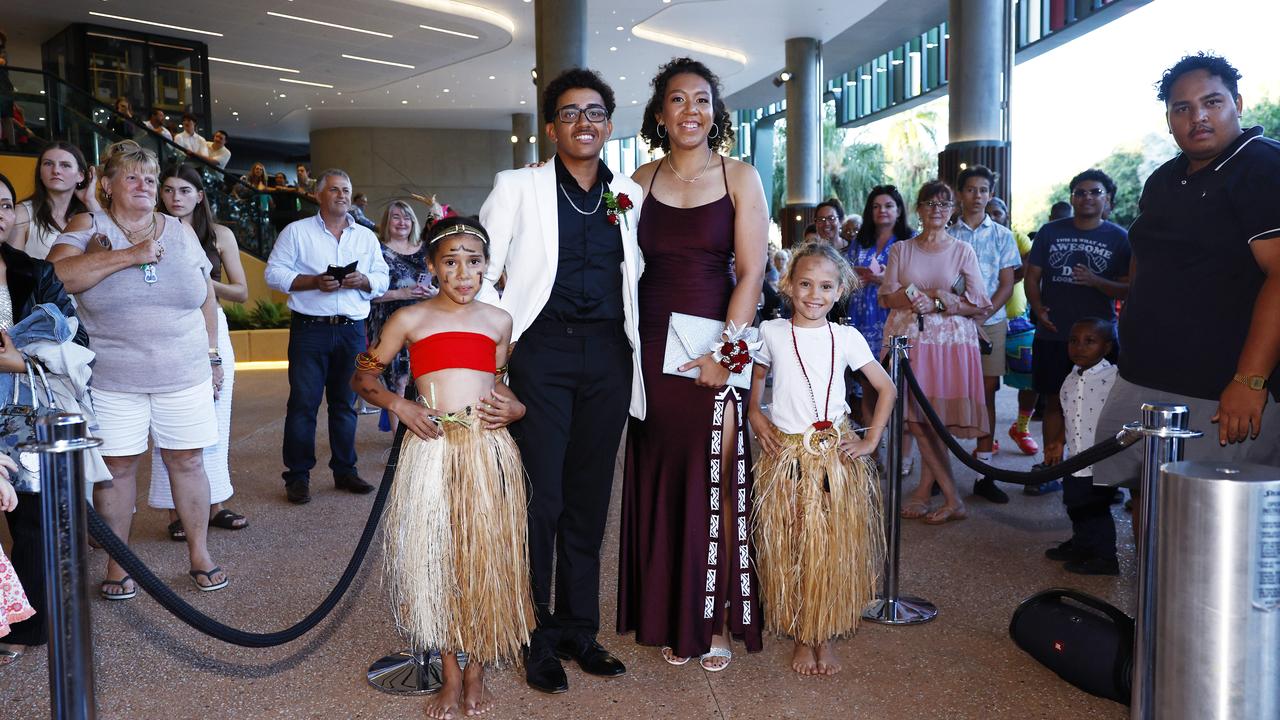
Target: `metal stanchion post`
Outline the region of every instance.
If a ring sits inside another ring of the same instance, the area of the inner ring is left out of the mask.
[[[902,475],[901,471],[902,441],[908,398],[908,391],[901,363],[909,346],[907,336],[891,336],[889,340],[889,371],[897,390],[897,398],[891,418],[888,443],[889,459],[889,477],[884,508],[884,522],[886,538],[886,554],[882,590],[877,599],[862,612],[863,619],[877,623],[892,625],[906,625],[924,623],[937,616],[937,607],[923,598],[899,595],[899,557],[901,518]]]
[[[381,691],[395,695],[420,695],[438,692],[443,684],[443,673],[441,656],[438,651],[417,650],[408,650],[385,656],[374,662],[367,671],[367,679],[370,685]],[[468,659],[466,653],[458,653],[459,665],[465,669]]]
[[[55,720],[91,720],[96,717],[93,657],[87,587],[86,500],[83,450],[102,444],[100,440],[87,437],[87,424],[82,414],[58,413],[36,418],[36,442],[20,446],[22,451],[39,453],[44,560],[46,583],[46,620],[49,638],[50,713]]]
[[[1184,440],[1203,435],[1188,428],[1189,410],[1187,406],[1173,403],[1144,403],[1141,409],[1142,422],[1127,425],[1126,429],[1137,430],[1145,436],[1139,512],[1136,516],[1141,524],[1138,542],[1138,585],[1131,715],[1132,720],[1154,720],[1154,682],[1156,635],[1156,568],[1159,480],[1161,469],[1166,463],[1183,460]]]

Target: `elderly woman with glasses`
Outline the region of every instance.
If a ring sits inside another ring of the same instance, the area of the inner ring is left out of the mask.
[[[890,311],[884,330],[885,336],[904,335],[911,339],[910,362],[926,398],[955,437],[977,437],[986,432],[988,411],[985,405],[977,326],[972,319],[991,307],[972,247],[948,234],[946,226],[955,204],[953,191],[946,183],[933,179],[919,190],[916,208],[921,224],[920,234],[908,241],[893,243],[879,293],[880,302]],[[966,510],[957,492],[946,447],[913,400],[907,425],[919,444],[922,463],[920,483],[905,502],[902,511],[903,518],[924,518],[930,525],[966,518]],[[934,482],[940,486],[946,502],[931,513],[929,503]]]

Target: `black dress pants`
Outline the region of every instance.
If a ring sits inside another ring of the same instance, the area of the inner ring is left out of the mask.
[[[511,389],[528,410],[524,418],[509,428],[519,447],[530,483],[528,521],[532,592],[538,623],[532,642],[553,645],[563,636],[582,635],[594,638],[599,629],[600,552],[621,436],[628,416],[632,370],[632,352],[620,322],[573,325],[539,321],[522,335],[508,364]],[[554,577],[555,605],[551,606]]]
[[[1096,557],[1114,559],[1116,555],[1116,526],[1110,507],[1116,488],[1105,486],[1095,486],[1091,477],[1066,476],[1063,480],[1063,501],[1073,525],[1072,545]]]
[[[19,495],[19,502],[16,508],[6,514],[13,545],[10,561],[29,601],[36,614],[28,619],[11,625],[11,633],[0,639],[0,643],[27,645],[43,645],[47,643],[46,608],[43,541],[41,499],[40,495],[23,493]]]

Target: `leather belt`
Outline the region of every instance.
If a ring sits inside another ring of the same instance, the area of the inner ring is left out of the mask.
[[[297,312],[292,312],[291,315],[294,321],[305,324],[338,325],[351,325],[361,321],[344,316],[339,315],[329,316],[312,316]]]

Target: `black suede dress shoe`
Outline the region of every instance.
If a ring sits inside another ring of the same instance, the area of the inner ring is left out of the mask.
[[[594,638],[579,636],[563,638],[557,646],[556,655],[562,660],[574,659],[583,672],[602,677],[616,677],[626,673],[625,665],[599,644]]]
[[[1068,562],[1062,567],[1067,571],[1075,574],[1113,576],[1119,575],[1118,560],[1114,557],[1106,558],[1098,556],[1094,556],[1084,560]]]
[[[552,694],[565,693],[568,689],[567,677],[561,664],[557,659],[554,653],[544,646],[540,645],[532,648],[525,648],[525,659],[526,681],[529,686],[544,693]]]
[[[287,500],[294,504],[300,505],[310,502],[311,498],[309,490],[309,481],[305,480],[294,480],[285,484]]]
[[[346,490],[354,494],[366,494],[375,490],[374,486],[364,481],[356,475],[348,476],[335,476],[334,480],[336,488],[340,490]]]
[[[996,482],[988,477],[983,477],[975,482],[973,490],[974,495],[985,499],[993,503],[1000,504],[1004,504],[1009,502],[1009,496],[994,483]]]

